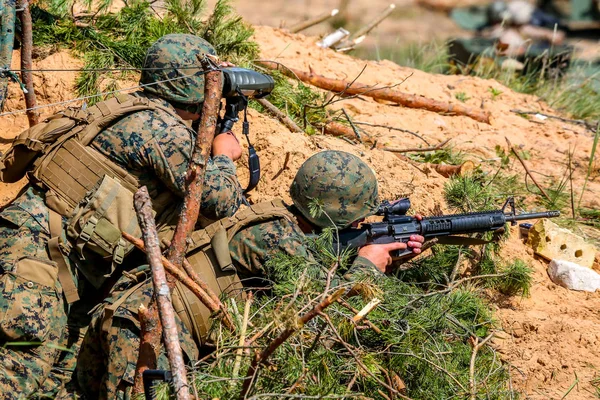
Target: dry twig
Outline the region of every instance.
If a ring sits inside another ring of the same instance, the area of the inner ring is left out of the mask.
[[[186,178],[186,193],[181,213],[172,239],[167,258],[179,269],[182,265],[187,245],[186,239],[193,229],[198,217],[204,183],[204,168],[210,156],[211,148],[215,132],[222,89],[222,72],[213,69],[209,61],[203,57],[201,61],[203,70],[208,71],[204,76],[205,82],[204,102],[201,119],[198,130],[196,141],[190,161]]]
[[[350,82],[328,78],[315,74],[312,70],[308,72],[296,70],[289,67],[280,71],[286,75],[299,78],[302,81],[308,83],[325,90],[352,95],[362,95],[399,104],[406,107],[420,109],[424,109],[432,112],[454,114],[467,116],[480,122],[490,123],[490,117],[489,113],[478,109],[470,108],[461,104],[453,104],[432,99],[419,95],[402,92],[388,88],[380,88],[363,84],[358,82]],[[260,61],[261,65],[271,69],[279,69],[277,64],[267,61]]]
[[[239,397],[240,400],[244,399],[248,393],[255,378],[259,365],[265,362],[273,352],[287,340],[293,333],[297,331],[297,327],[288,327],[273,340],[267,348],[266,348],[254,359],[249,368]],[[346,290],[344,288],[340,288],[331,295],[325,298],[312,309],[310,311],[298,318],[298,326],[301,327],[318,315],[325,309],[335,302],[339,300]]]
[[[288,169],[288,165],[290,158],[291,153],[290,152],[286,152],[284,162],[281,168],[271,179],[272,181],[276,179],[287,169]]]
[[[24,90],[26,107],[28,109],[27,116],[30,127],[36,125],[39,121],[39,112],[33,109],[37,104],[33,81],[33,73],[30,71],[33,67],[32,59],[33,43],[32,20],[28,0],[20,0],[18,7],[21,9],[19,17],[21,22],[22,32],[21,58],[22,80],[26,90]]]
[[[255,99],[258,103],[266,109],[273,115],[292,132],[301,133],[305,132],[292,120],[284,113],[266,99],[264,97],[259,99]]]
[[[448,139],[438,144],[437,145],[426,148],[407,148],[403,149],[393,148],[383,147],[380,149],[387,151],[389,151],[395,153],[419,152],[435,151],[441,149],[452,139]]]
[[[418,138],[424,142],[429,146],[430,144],[426,139],[417,133],[403,128],[393,127],[385,125],[371,123],[358,121],[354,121],[354,124],[358,125],[362,125],[381,128],[387,129],[391,131],[392,130],[407,133],[414,136]]]
[[[569,119],[557,116],[550,115],[534,111],[527,111],[515,109],[511,109],[510,111],[517,114],[524,115],[540,115],[547,118],[559,120],[559,121],[583,126],[592,133],[596,133],[596,123],[593,124],[585,120]],[[537,122],[536,120],[531,122]]]
[[[338,301],[341,305],[355,314],[359,314],[359,310],[358,310],[353,307],[343,299],[339,299]],[[364,317],[363,321],[366,325],[378,334],[381,334],[382,332],[379,328],[370,321]]]
[[[242,359],[242,355],[244,348],[246,332],[248,324],[250,308],[253,300],[252,293],[248,291],[244,311],[244,313],[240,335],[239,342],[239,348],[237,349],[235,362],[232,374],[232,378],[235,379],[237,378]],[[231,382],[235,385],[235,380]]]
[[[474,339],[473,350],[470,362],[470,400],[476,400],[477,396],[476,386],[475,371],[475,362],[478,351],[490,340],[494,337],[494,332],[493,332],[480,342],[479,336]]]
[[[234,330],[234,325],[230,315],[228,313],[225,306],[205,282],[200,279],[187,260],[184,259],[184,268],[190,277],[181,270],[177,268],[169,261],[165,257],[161,255],[161,261],[167,272],[183,284],[198,297],[201,302],[213,313],[222,317],[225,324],[229,329]],[[122,236],[128,241],[145,253],[146,249],[142,240],[136,238],[122,231]]]
[[[508,138],[506,136],[505,139],[511,152],[512,152],[519,161],[525,170],[527,174],[532,180],[533,182],[538,188],[542,194],[548,201],[552,202],[552,201],[546,192],[540,184],[538,183],[526,164],[512,145]]]
[[[178,400],[189,400],[190,396],[182,350],[180,345],[174,310],[171,302],[170,291],[161,259],[160,243],[153,214],[151,200],[146,187],[144,186],[135,193],[134,202],[139,224],[142,231],[147,254],[148,261],[152,271],[152,279],[154,291],[153,297],[158,304],[160,322],[163,328],[163,338],[172,373],[175,392]]]
[[[325,320],[336,337],[338,342],[342,344],[346,349],[353,357],[357,363],[364,371],[381,385],[393,393],[404,399],[410,400],[410,398],[402,394],[397,390],[384,382],[371,372],[371,370],[367,367],[364,364],[358,356],[353,350],[348,343],[345,342],[335,327],[328,315],[322,312],[318,312],[320,316],[325,319]]]
[[[315,17],[299,23],[289,28],[289,32],[296,33],[301,32],[301,31],[325,21],[337,15],[339,11],[338,9],[333,9],[332,11],[326,12]]]

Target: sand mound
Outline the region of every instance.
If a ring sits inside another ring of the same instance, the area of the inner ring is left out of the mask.
[[[402,67],[388,61],[376,62],[362,60],[315,47],[316,38],[290,34],[273,28],[257,27],[255,38],[260,44],[263,58],[275,60],[291,67],[308,70],[310,66],[319,74],[338,79],[352,79],[360,74],[359,81],[367,84],[394,85],[401,83],[397,89],[449,102],[458,102],[456,95],[462,92],[467,97],[466,104],[491,111],[491,125],[477,122],[467,117],[451,116],[379,103],[368,98],[355,98],[336,103],[334,107],[344,107],[354,120],[409,129],[433,144],[450,138],[452,147],[469,153],[470,158],[492,168],[497,158],[495,146],[507,150],[505,136],[517,147],[530,152],[528,163],[544,186],[565,174],[568,149],[574,149],[574,186],[582,186],[592,142],[591,134],[579,126],[553,120],[525,119],[512,112],[513,108],[554,114],[548,106],[533,96],[517,94],[495,81],[471,77],[434,75]],[[566,393],[578,374],[579,382],[571,391],[570,398],[593,398],[594,389],[589,383],[598,373],[596,367],[600,365],[600,295],[572,292],[552,284],[545,271],[546,264],[534,258],[515,233],[502,251],[506,259],[523,258],[535,268],[535,281],[530,299],[494,299],[503,331],[494,344],[502,358],[512,365],[511,372],[513,385],[527,393],[528,398],[559,398]],[[387,152],[349,143],[341,139],[319,135],[309,136],[290,132],[275,120],[251,110],[249,114],[252,140],[261,158],[262,180],[250,197],[254,202],[279,196],[289,201],[287,191],[296,170],[307,157],[323,149],[341,149],[363,157],[376,171],[381,187],[382,198],[391,199],[410,195],[415,211],[429,215],[436,206],[446,210],[442,194],[445,179],[434,172],[425,173]],[[76,73],[36,73],[36,90],[40,104],[72,99]],[[381,128],[368,128],[368,132],[378,138],[378,143],[395,147],[415,147],[425,144],[414,136]],[[0,118],[0,150],[4,150],[9,140],[27,126],[24,115]],[[39,68],[79,68],[82,63],[62,51],[36,63]],[[598,179],[591,179],[583,203],[590,207],[598,207],[597,193],[600,189]],[[11,84],[7,111],[23,108],[22,95],[16,85]],[[22,183],[0,186],[0,203],[5,204],[22,188]],[[244,155],[239,164],[238,173],[243,184],[248,180]],[[515,172],[523,173],[519,164],[511,166]],[[494,98],[489,88],[503,92]],[[289,159],[284,168],[287,153]]]

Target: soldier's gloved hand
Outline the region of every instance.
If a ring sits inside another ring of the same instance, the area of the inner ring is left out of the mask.
[[[241,145],[235,136],[232,132],[226,132],[216,136],[213,141],[212,148],[212,152],[213,156],[224,155],[230,158],[235,161],[241,157],[242,151]]]

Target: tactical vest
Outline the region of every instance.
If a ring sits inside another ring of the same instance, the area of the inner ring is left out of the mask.
[[[147,99],[120,94],[115,97],[98,103],[85,110],[73,108],[67,109],[24,131],[14,140],[11,147],[0,159],[0,180],[9,183],[15,182],[27,175],[30,181],[45,190],[45,200],[50,212],[50,233],[49,250],[51,257],[59,266],[59,277],[69,303],[78,300],[77,291],[60,252],[67,253],[72,249],[71,243],[60,242],[62,227],[61,216],[67,217],[67,236],[71,238],[77,252],[82,258],[84,246],[111,261],[112,271],[115,265],[120,263],[133,246],[122,238],[121,231],[125,231],[136,237],[141,235],[133,205],[133,195],[139,186],[137,178],[89,145],[100,131],[125,116],[135,112],[147,110],[161,110],[181,120],[175,112]],[[166,193],[153,201],[154,211],[159,214],[172,202],[171,193]]]
[[[253,205],[237,212],[234,216],[220,220],[200,230],[194,231],[189,238],[189,246],[185,256],[192,267],[202,280],[220,297],[224,294],[233,297],[242,297],[242,285],[230,255],[229,244],[236,233],[252,225],[282,219],[295,222],[295,216],[288,211],[282,200],[277,199]],[[189,289],[178,281],[172,293],[172,303],[175,311],[180,319],[200,347],[210,341],[211,313]],[[143,279],[123,292],[116,301],[105,307],[101,330],[108,333],[116,310],[124,304],[126,300],[144,285],[152,284],[149,279]],[[136,315],[139,304],[133,304],[129,314]]]
[[[237,212],[233,217],[223,219],[193,233],[190,237],[186,257],[194,269],[198,274],[217,295],[223,294],[234,297],[240,297],[242,293],[242,286],[230,254],[229,245],[235,234],[249,226],[279,219],[284,219],[295,222],[295,217],[286,207],[282,200],[277,199],[256,204]],[[210,320],[210,310],[204,306],[196,296],[182,284],[178,282],[172,294],[172,302],[176,313],[200,345],[204,344],[209,336]]]

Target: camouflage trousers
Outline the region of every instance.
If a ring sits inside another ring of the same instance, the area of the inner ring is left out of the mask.
[[[139,305],[149,305],[153,292],[152,282],[149,278],[150,271],[147,266],[143,266],[123,275],[112,289],[111,294],[93,313],[92,320],[82,344],[77,361],[76,376],[78,386],[85,399],[130,399],[132,395],[136,363],[138,358],[141,332],[138,316]],[[198,359],[198,348],[193,338],[181,321],[177,318],[179,341],[188,360]],[[157,359],[157,369],[169,369],[168,359],[162,350]]]
[[[89,320],[84,303],[76,304],[70,310],[63,298],[62,288],[58,279],[58,265],[48,257],[47,243],[50,238],[49,227],[49,214],[44,202],[44,193],[30,187],[23,194],[0,213],[0,391],[3,399],[18,399],[32,397],[56,398],[64,385],[70,378],[75,365],[77,351]],[[84,310],[77,313],[78,308]]]

